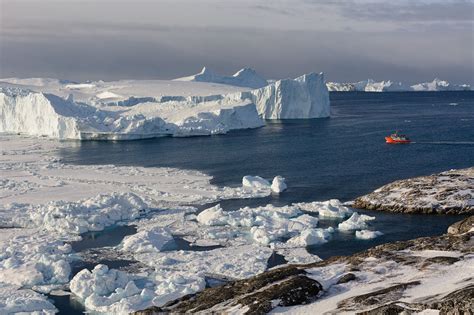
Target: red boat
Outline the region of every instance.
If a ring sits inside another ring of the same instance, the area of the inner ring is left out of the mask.
[[[385,137],[386,143],[393,144],[407,144],[411,142],[411,141],[407,136],[402,134],[398,134],[398,132],[395,132],[389,136]]]

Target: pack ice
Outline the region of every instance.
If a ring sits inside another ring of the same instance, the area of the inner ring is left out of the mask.
[[[191,136],[223,134],[231,130],[262,127],[265,119],[316,118],[329,116],[329,98],[323,74],[312,73],[293,79],[280,80],[257,89],[252,89],[244,86],[261,86],[254,71],[249,69],[242,69],[225,84],[205,82],[201,79],[182,81],[150,80],[127,80],[107,82],[101,81],[78,83],[53,79],[21,79],[13,78],[0,80],[0,132],[17,133],[61,139],[127,140],[165,136]],[[211,76],[206,70],[202,75]]]

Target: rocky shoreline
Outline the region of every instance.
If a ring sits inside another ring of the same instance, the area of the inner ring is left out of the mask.
[[[446,214],[453,214],[457,215],[474,214],[474,167],[464,169],[452,170],[427,176],[423,176],[409,179],[399,180],[381,187],[373,192],[355,199],[353,203],[353,207],[362,209],[386,211],[400,213]]]
[[[133,313],[137,315],[145,315],[168,313],[200,312],[204,313],[215,312],[219,313],[236,311],[247,314],[264,314],[272,311],[289,310],[293,313],[304,313],[317,311],[319,313],[336,313],[347,312],[361,314],[397,314],[404,311],[409,314],[426,310],[437,310],[441,314],[474,314],[474,280],[472,276],[474,257],[474,215],[451,226],[448,233],[440,236],[426,237],[380,245],[347,257],[333,257],[324,261],[302,265],[288,265],[273,269],[251,278],[227,283],[222,286],[207,289],[199,293],[187,296],[169,303],[162,307],[154,307]],[[296,308],[287,309],[288,305]]]

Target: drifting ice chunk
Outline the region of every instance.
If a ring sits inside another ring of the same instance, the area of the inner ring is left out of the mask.
[[[129,252],[140,253],[153,251],[155,250],[160,251],[166,243],[170,242],[174,238],[167,229],[159,227],[153,227],[152,229],[148,230],[141,231],[133,235],[125,237],[123,241],[121,246],[123,251]]]
[[[343,222],[338,225],[338,229],[344,231],[348,231],[366,229],[367,227],[367,222],[373,220],[375,220],[375,217],[370,216],[361,214],[363,215],[356,213],[355,211],[350,218]]]
[[[40,315],[47,314],[54,314],[58,311],[53,304],[45,296],[28,289],[19,289],[18,287],[0,283],[0,306],[1,314],[36,314]]]
[[[357,231],[355,232],[356,238],[360,239],[367,240],[373,239],[379,236],[383,235],[383,233],[379,231],[363,230],[359,231]]]
[[[215,206],[207,209],[206,209],[199,214],[196,219],[199,223],[212,226],[215,225],[224,225],[228,222],[228,218],[227,214],[223,211],[222,207],[219,204]]]
[[[270,188],[271,186],[269,182],[265,179],[261,177],[257,176],[252,176],[248,175],[243,177],[242,181],[242,185],[244,188],[248,188],[254,190],[265,190]]]
[[[280,176],[276,176],[273,180],[272,182],[271,189],[273,192],[278,194],[282,192],[287,189],[287,186],[285,182],[285,178],[284,178]]]
[[[91,272],[87,269],[83,269],[71,280],[70,285],[71,292],[83,300],[87,309],[102,312],[127,313],[147,306],[151,303],[150,299],[155,295],[148,289],[139,290],[135,283],[126,273],[116,270],[109,270],[107,266],[99,264]]]
[[[321,202],[303,203],[297,204],[302,210],[310,212],[318,212],[319,217],[336,218],[344,218],[351,214],[352,214],[352,210],[344,206],[339,200],[335,199],[330,200]]]
[[[148,206],[140,197],[132,193],[115,193],[110,195],[101,195],[76,202],[59,201],[51,202],[45,205],[34,206],[28,213],[30,220],[37,226],[43,226],[49,230],[62,231],[66,233],[75,233],[79,234],[89,231],[100,231],[116,222],[138,218],[142,212],[148,211]]]
[[[297,247],[302,247],[319,244],[326,243],[333,231],[332,227],[327,229],[309,229],[302,231],[300,235],[292,238],[288,240],[286,244]]]

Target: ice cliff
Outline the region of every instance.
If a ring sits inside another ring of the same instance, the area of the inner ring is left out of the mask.
[[[252,100],[262,118],[267,119],[290,119],[313,118],[328,117],[330,114],[330,105],[328,89],[325,84],[323,73],[309,73],[294,79],[287,79],[279,80],[265,87],[254,90],[234,94],[239,98]]]
[[[312,73],[293,79],[279,80],[261,88],[252,90],[240,87],[199,82],[155,81],[139,81],[135,80],[108,82],[101,81],[81,83],[74,83],[52,79],[0,79],[0,132],[17,133],[61,139],[102,140],[128,140],[170,135],[175,136],[189,136],[223,134],[236,129],[258,128],[264,125],[263,119],[299,119],[325,117],[329,116],[329,98],[323,74]],[[233,76],[248,82],[254,77],[251,69],[243,69]]]

